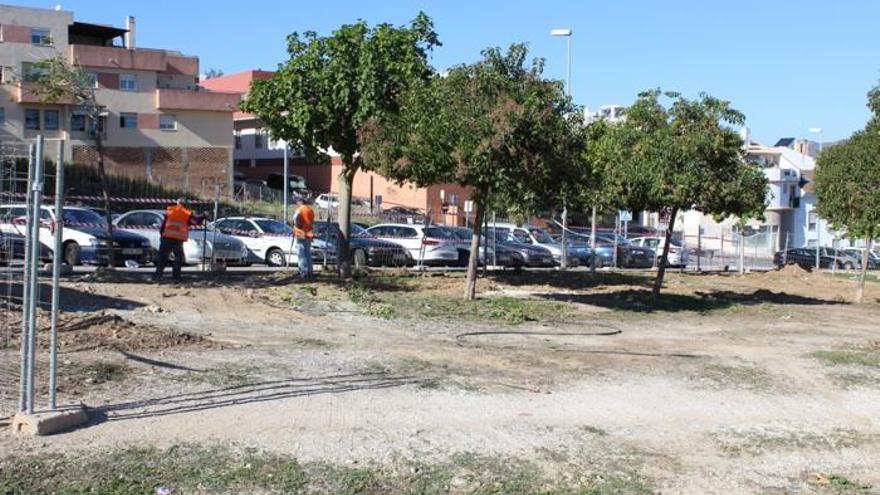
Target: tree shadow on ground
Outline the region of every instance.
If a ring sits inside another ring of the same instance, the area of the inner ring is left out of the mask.
[[[657,295],[648,290],[630,289],[610,292],[583,294],[546,294],[539,296],[546,299],[601,307],[610,309],[642,313],[691,311],[696,312],[706,312],[738,306],[754,306],[762,304],[791,305],[838,305],[847,303],[839,301],[822,299],[760,289],[750,292],[716,291],[697,292],[692,295],[665,293]]]
[[[415,377],[395,375],[383,372],[344,374],[315,377],[293,378],[265,381],[257,381],[207,390],[107,405],[89,409],[90,425],[95,425],[103,422],[166,416],[261,402],[278,401],[292,398],[370,390],[394,388],[412,384],[420,384],[423,380]]]
[[[592,273],[585,271],[558,271],[554,270],[538,271],[526,271],[492,272],[487,275],[488,280],[512,286],[519,286],[546,285],[556,288],[573,289],[585,289],[603,286],[621,286],[650,287],[653,281],[654,275],[649,273],[641,272],[628,273],[612,272]]]
[[[167,272],[160,282],[152,282],[152,272],[118,270],[97,272],[69,277],[65,280],[72,282],[83,282],[93,284],[133,284],[156,285],[160,287],[199,288],[225,287],[261,289],[275,287],[283,287],[295,285],[328,285],[344,289],[357,285],[380,291],[391,292],[412,290],[406,282],[407,277],[388,274],[374,273],[362,275],[346,280],[333,273],[318,273],[310,280],[302,280],[295,271],[281,270],[272,272],[261,270],[242,270],[218,272],[209,271],[201,272],[184,271],[179,282],[172,280]]]

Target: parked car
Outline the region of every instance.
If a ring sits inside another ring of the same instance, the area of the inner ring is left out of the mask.
[[[14,260],[24,260],[26,243],[24,236],[16,233],[5,233],[0,230],[0,266],[6,266]],[[46,262],[52,261],[53,257],[53,250],[41,243],[40,246],[40,260]]]
[[[815,268],[816,264],[816,248],[793,248],[786,251],[779,251],[774,254],[774,264],[779,267],[790,264],[796,264],[805,268]],[[826,268],[853,269],[858,266],[858,260],[847,254],[842,251],[831,248],[823,247],[819,249],[819,268]]]
[[[324,193],[317,196],[314,203],[317,207],[324,209],[335,209],[339,207],[339,200],[337,195],[333,194]]]
[[[73,266],[81,264],[102,265],[110,265],[109,253],[110,241],[115,249],[114,265],[120,265],[129,259],[142,264],[152,260],[153,252],[149,241],[143,236],[132,233],[113,230],[112,238],[108,239],[105,219],[89,209],[80,207],[64,207],[62,211],[63,231],[63,260]],[[0,229],[5,233],[24,235],[25,231],[26,205],[22,204],[0,205]],[[54,206],[40,206],[40,243],[50,249],[54,246],[54,229],[57,219]]]
[[[240,240],[219,232],[215,233],[207,230],[203,227],[190,228],[188,241],[184,243],[185,264],[197,264],[207,260],[216,259],[231,265],[248,265],[249,253],[246,246]],[[146,238],[154,250],[158,251],[160,242],[160,229],[165,217],[165,210],[133,210],[119,216],[114,223],[116,230],[137,234]]]
[[[502,245],[516,253],[522,261],[524,267],[551,267],[555,266],[553,254],[545,247],[522,242],[508,229],[497,229],[490,227],[483,231],[488,243],[493,243],[496,245]]]
[[[449,232],[439,227],[416,224],[405,224],[383,223],[371,227],[366,231],[376,238],[398,244],[406,248],[415,262],[425,265],[450,266],[456,266],[462,264],[462,258],[457,245],[457,238]]]
[[[530,226],[521,227],[510,223],[497,223],[492,226],[497,230],[506,229],[511,233],[522,243],[536,245],[543,247],[550,251],[557,265],[561,264],[562,254],[562,244],[553,239],[548,232],[541,228]],[[572,267],[578,266],[581,262],[581,258],[586,258],[588,263],[592,262],[592,253],[584,250],[588,249],[586,245],[582,243],[574,242],[567,248],[567,264]]]
[[[478,265],[482,266],[487,263],[491,265],[506,267],[520,267],[524,265],[521,255],[515,250],[507,247],[502,243],[493,243],[486,236],[482,237],[478,252]],[[473,234],[473,230],[465,227],[447,227],[459,240],[459,249],[464,251],[465,255],[469,258],[471,250],[471,245]]]
[[[617,240],[617,266],[625,268],[649,268],[654,266],[655,256],[654,250],[633,245],[625,238],[612,233],[601,235],[597,234],[596,239],[596,258],[597,267],[610,266],[614,266],[615,236]],[[579,231],[572,235],[588,245],[592,245],[590,234],[581,234]]]
[[[376,238],[360,225],[351,224],[350,229],[349,248],[350,262],[357,268],[387,266],[408,266],[413,264],[413,259],[408,250],[399,244]],[[315,235],[316,241],[327,242],[337,250],[340,230],[338,224],[334,222],[319,221],[315,223]]]
[[[656,259],[654,264],[659,265],[665,241],[665,237],[655,236],[647,236],[629,239],[630,243],[635,246],[649,249],[653,251]],[[667,260],[667,266],[682,267],[686,267],[689,259],[689,255],[687,250],[680,241],[671,240]]]
[[[880,269],[880,253],[869,249],[868,254],[868,269],[873,270]],[[862,258],[865,248],[843,248],[842,251],[847,254],[855,258],[858,262],[857,267],[861,267]]]
[[[294,244],[293,229],[283,222],[269,218],[257,217],[225,217],[214,222],[213,227],[221,233],[239,240],[247,247],[249,263],[259,263],[274,267],[298,264],[298,254]],[[314,262],[323,262],[326,256],[328,263],[336,263],[336,250],[320,239],[315,239],[312,244],[312,258]]]

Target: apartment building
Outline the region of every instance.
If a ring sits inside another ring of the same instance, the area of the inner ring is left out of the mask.
[[[136,23],[133,17],[127,18],[125,28],[76,21],[72,12],[0,5],[0,62],[3,83],[0,87],[0,141],[28,141],[41,134],[48,139],[64,139],[67,159],[80,163],[97,163],[94,133],[101,132],[105,151],[105,163],[110,173],[142,178],[188,190],[194,194],[213,195],[216,184],[228,191],[232,180],[233,116],[240,94],[207,91],[199,85],[199,59],[173,50],[138,48],[136,41]],[[47,105],[33,93],[34,82],[40,75],[33,63],[59,55],[88,71],[95,85],[97,101],[104,109],[100,122],[91,122],[73,106],[62,102]],[[54,158],[55,146],[48,146],[48,155]]]

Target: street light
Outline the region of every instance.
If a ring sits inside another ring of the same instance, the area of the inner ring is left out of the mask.
[[[821,221],[817,214],[816,217],[816,260],[815,258],[816,269],[818,272],[820,265],[820,237],[821,233],[820,228]],[[810,133],[818,135],[818,142],[819,148],[817,156],[822,153],[822,133],[823,129],[819,127],[814,127],[807,129]],[[832,261],[832,272],[835,264]],[[804,151],[809,151],[808,149]]]
[[[564,37],[567,39],[567,70],[566,91],[568,96],[571,97],[571,48],[572,30],[569,28],[557,28],[550,31],[551,36]],[[567,266],[567,231],[567,208],[564,206],[562,214],[562,250],[560,264],[560,268],[564,270]]]

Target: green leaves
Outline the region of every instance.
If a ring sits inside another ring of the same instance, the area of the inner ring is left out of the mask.
[[[845,142],[824,150],[818,159],[815,181],[815,190],[819,201],[818,205],[821,215],[837,228],[845,229],[851,235],[862,238],[868,237],[873,238],[880,230],[880,136],[868,128],[855,134]]]
[[[653,211],[661,211],[697,209],[707,214],[723,217],[734,215],[761,216],[764,210],[767,183],[762,173],[744,160],[741,139],[729,126],[744,124],[744,116],[727,102],[705,94],[692,101],[673,92],[664,93],[657,89],[641,93],[636,102],[626,110],[626,122],[616,127],[610,135],[619,151],[615,166],[605,170],[608,194],[619,199],[622,206]],[[663,104],[669,98],[671,103]]]
[[[407,28],[383,24],[371,28],[363,21],[342,26],[327,37],[319,37],[315,32],[291,33],[287,39],[289,58],[272,79],[255,81],[243,106],[243,110],[256,114],[269,129],[274,137],[301,144],[312,158],[322,157],[331,147],[356,168],[361,164],[352,158],[360,151],[362,145],[359,136],[362,126],[370,119],[398,111],[398,98],[409,86],[428,79],[433,72],[427,61],[428,52],[440,44],[431,19],[420,12]]]

